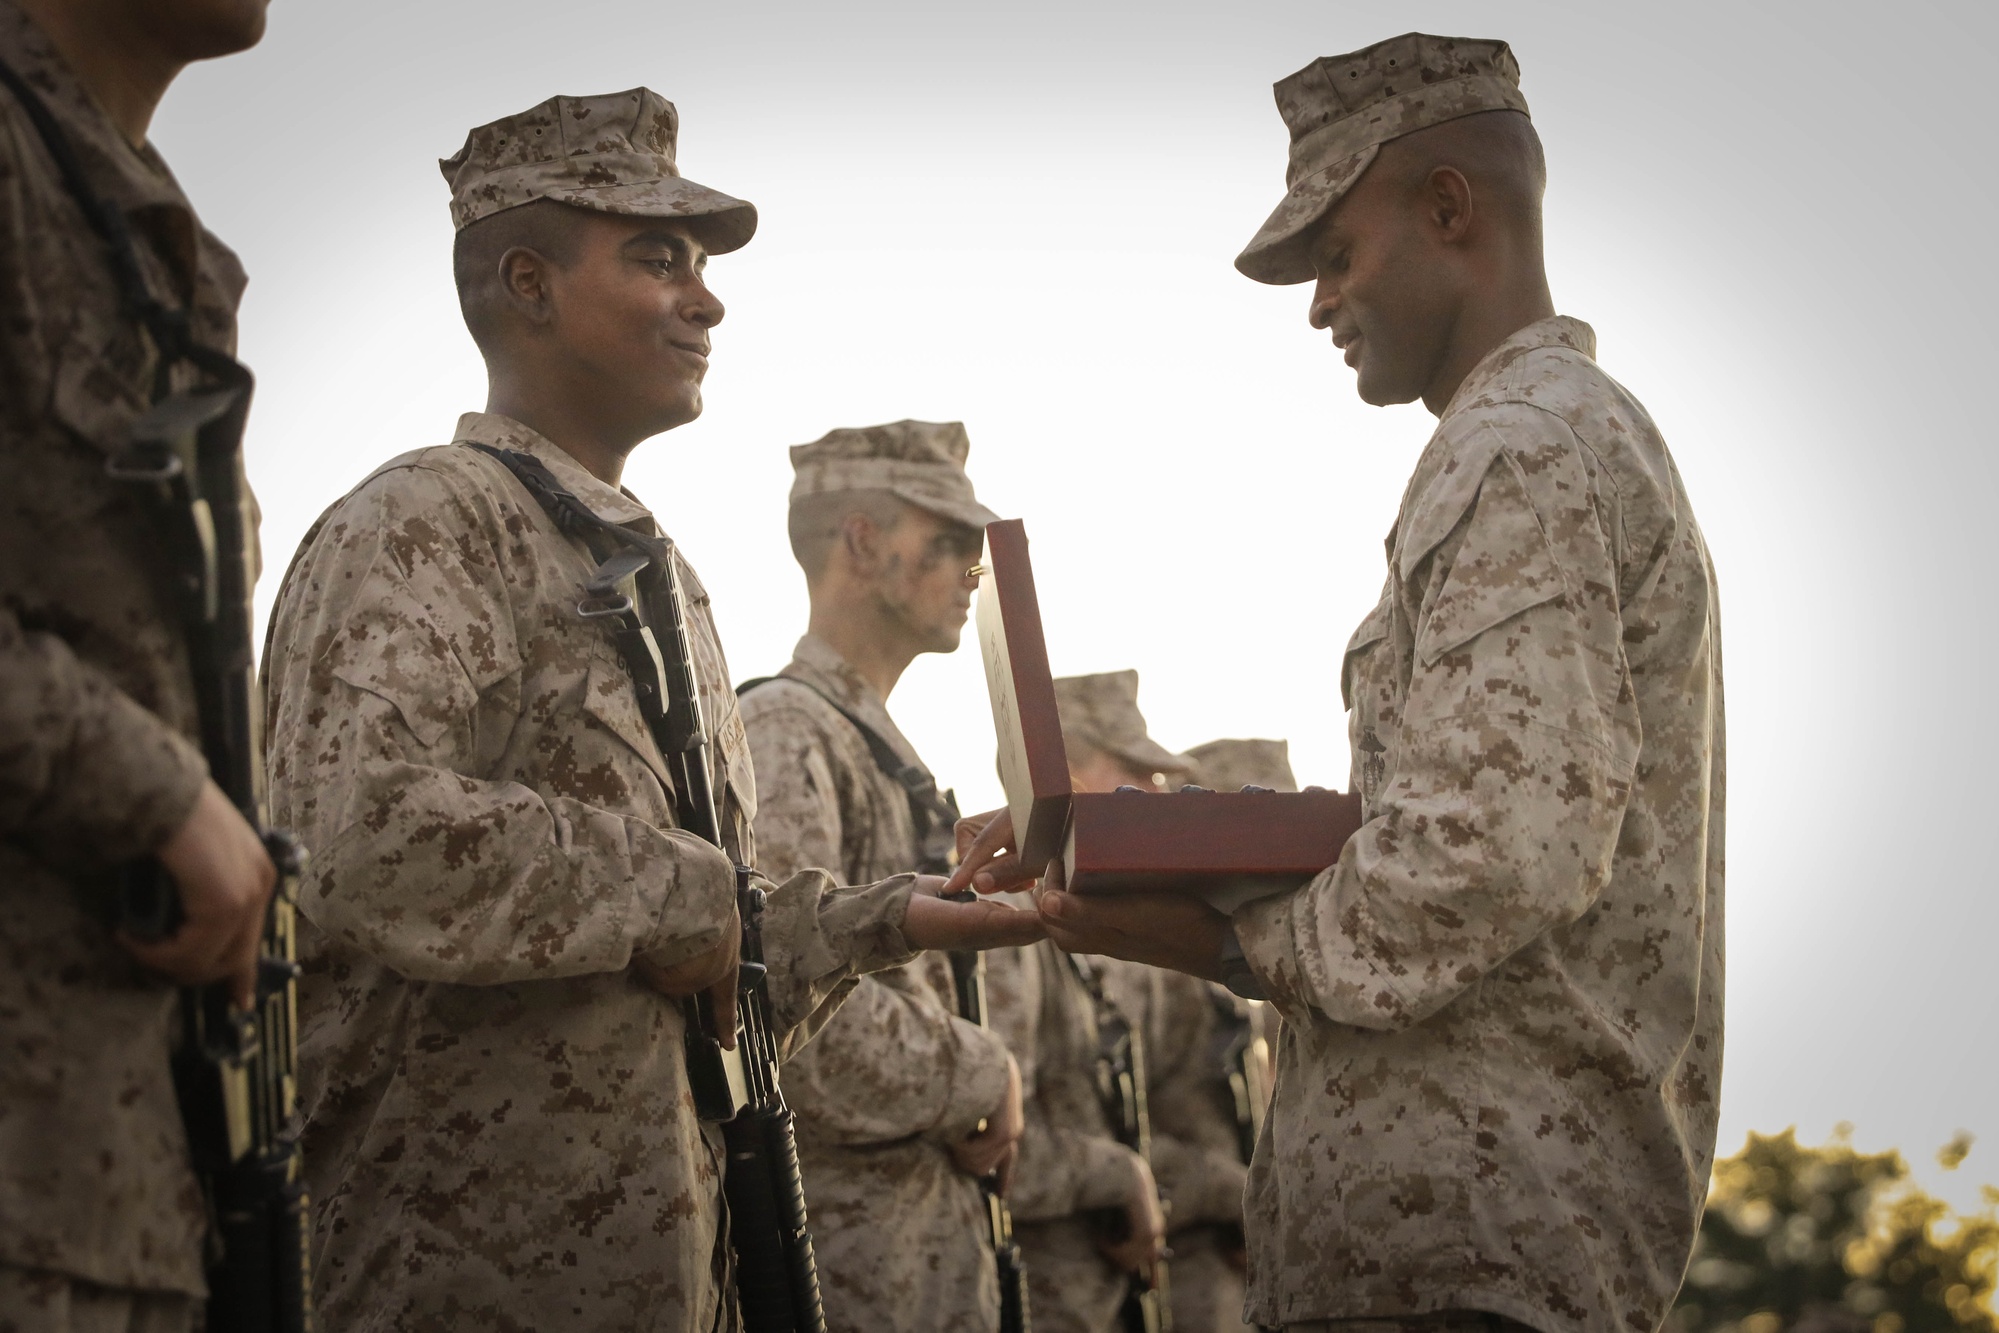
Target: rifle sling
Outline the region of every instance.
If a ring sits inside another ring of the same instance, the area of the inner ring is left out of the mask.
[[[951,866],[927,848],[937,829],[954,827],[960,815],[953,792],[940,792],[933,777],[919,764],[905,762],[889,741],[874,728],[819,687],[798,677],[780,675],[753,678],[735,687],[739,697],[773,681],[782,680],[805,687],[838,713],[863,738],[879,771],[904,790],[921,854],[920,870],[926,873],[948,873]]]

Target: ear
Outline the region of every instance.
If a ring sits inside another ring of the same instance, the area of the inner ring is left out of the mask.
[[[848,513],[841,525],[839,541],[846,554],[850,569],[864,577],[871,576],[878,571],[885,557],[882,531],[868,515],[858,512]]]
[[[1464,174],[1456,168],[1448,165],[1435,167],[1424,182],[1422,201],[1427,219],[1439,240],[1446,244],[1462,243],[1470,233],[1475,222],[1475,211],[1471,186]]]
[[[516,246],[507,250],[499,259],[498,270],[501,291],[508,307],[531,323],[545,325],[553,315],[553,293],[551,287],[552,266],[545,256],[527,246]]]

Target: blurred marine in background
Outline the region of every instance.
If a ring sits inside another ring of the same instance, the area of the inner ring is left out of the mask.
[[[810,627],[779,676],[743,685],[741,707],[759,787],[755,831],[761,868],[775,879],[825,866],[843,883],[864,885],[909,870],[945,874],[952,863],[957,810],[887,712],[887,700],[908,664],[920,654],[958,649],[986,524],[996,517],[979,503],[964,469],[970,442],[959,423],[902,422],[838,431],[790,451],[795,472],[787,528],[810,593]],[[828,1327],[835,1333],[925,1333],[936,1328],[994,1333],[1001,1327],[999,1278],[982,1179],[1009,1170],[1022,1125],[1020,1073],[1001,1038],[958,1015],[953,960],[933,953],[862,979],[836,1016],[784,1064],[785,1087],[798,1119],[799,1152],[811,1208]]]
[[[247,999],[275,869],[254,829],[207,773],[179,572],[139,486],[113,476],[149,406],[199,379],[184,347],[233,355],[244,274],[234,255],[205,229],[146,134],[157,102],[186,63],[250,48],[264,32],[263,0],[0,0],[0,398],[0,447],[8,477],[0,492],[0,1135],[0,1328],[16,1333],[111,1329],[175,1333],[201,1324],[207,1220],[170,1071],[179,985],[226,984]],[[174,879],[185,924],[153,944],[114,934],[120,867],[154,856]],[[215,558],[254,564],[254,550],[219,549]]]

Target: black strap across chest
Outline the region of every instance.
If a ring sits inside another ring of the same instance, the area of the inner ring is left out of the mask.
[[[699,701],[693,694],[687,633],[676,583],[674,545],[666,539],[648,536],[598,516],[539,459],[525,452],[465,440],[466,445],[504,464],[563,533],[580,539],[600,565],[585,585],[577,609],[582,618],[607,625],[633,682],[642,717],[664,757],[672,764],[706,748],[707,738]],[[694,792],[675,791],[683,827],[719,845],[719,823],[710,800],[705,808]],[[659,610],[651,618],[640,608],[646,604]],[[675,678],[690,682],[686,688],[674,689]],[[621,591],[628,579],[637,597]]]
[[[764,676],[745,681],[735,688],[739,698],[772,681],[784,680],[807,688],[847,721],[863,739],[879,771],[903,789],[908,802],[922,860],[917,869],[925,873],[945,874],[955,865],[951,855],[955,827],[960,815],[954,792],[938,790],[934,777],[917,764],[907,763],[882,734],[817,686],[793,676]]]

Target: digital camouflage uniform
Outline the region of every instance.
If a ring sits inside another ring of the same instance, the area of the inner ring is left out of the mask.
[[[785,1062],[784,1087],[798,1120],[798,1138],[829,1329],[875,1331],[996,1330],[999,1322],[999,1293],[985,1205],[978,1181],[957,1171],[949,1151],[999,1107],[1007,1089],[1007,1050],[999,1037],[955,1016],[955,995],[948,955],[932,952],[903,967],[865,978],[813,1041]],[[905,788],[882,772],[861,736],[827,698],[868,724],[908,764],[922,766],[875,691],[827,643],[807,634],[780,678],[748,691],[741,704],[760,787],[756,831],[761,867],[774,877],[826,866],[844,883],[866,883],[918,866],[922,856]]]
[[[733,929],[733,858],[753,859],[751,761],[705,592],[683,560],[691,648],[715,742],[725,853],[676,828],[669,779],[610,635],[575,612],[595,561],[579,540],[562,536],[502,463],[457,442],[404,455],[381,468],[314,525],[280,591],[269,651],[273,810],[316,848],[303,888],[302,1057],[320,1308],[336,1328],[708,1328],[718,1312],[719,1135],[695,1119],[685,1071],[682,1010],[631,975],[633,956],[692,957]],[[775,1013],[785,1027],[805,1021],[861,969],[907,958],[898,927],[910,879],[836,895],[821,871],[773,887],[763,927]],[[503,417],[468,413],[457,438],[532,453],[598,516],[653,534],[650,513],[535,434]]]
[[[949,956],[931,953],[904,967],[865,978],[823,1030],[784,1066],[785,1090],[794,1112],[827,1319],[834,1333],[998,1329],[999,1291],[985,1202],[978,1182],[956,1170],[949,1151],[999,1107],[1007,1088],[1007,1050],[999,1037],[959,1018]],[[774,877],[825,866],[844,883],[865,883],[910,870],[942,871],[950,861],[953,828],[941,809],[919,829],[908,788],[885,772],[854,719],[892,749],[895,763],[929,780],[929,771],[888,714],[884,698],[829,644],[808,632],[780,677],[746,690],[741,706],[760,786],[756,830],[761,866]],[[970,441],[962,424],[909,421],[838,431],[789,451],[795,474],[791,503],[818,496],[890,496],[976,530],[997,517],[978,502],[965,468]]]
[[[1710,558],[1669,452],[1643,407],[1596,366],[1589,326],[1553,317],[1519,330],[1484,357],[1455,392],[1414,472],[1388,540],[1384,595],[1350,640],[1341,674],[1364,824],[1332,867],[1299,892],[1245,906],[1234,918],[1247,959],[1284,1016],[1274,1103],[1249,1181],[1251,1314],[1264,1323],[1403,1316],[1450,1308],[1492,1311],[1551,1333],[1652,1333],[1675,1295],[1699,1220],[1713,1149],[1722,1042],[1723,719],[1718,610]],[[1287,121],[1308,140],[1352,84],[1419,83],[1432,107],[1518,98],[1504,44],[1410,37],[1316,64],[1278,86]],[[1350,118],[1411,129],[1407,99]],[[1294,161],[1294,180],[1339,179],[1344,168]],[[1274,274],[1255,259],[1269,232],[1244,257],[1252,276]]]
[[[193,685],[173,593],[143,509],[104,474],[106,457],[152,400],[154,349],[122,302],[108,258],[11,91],[0,89],[0,439],[9,479],[0,496],[0,1046],[0,1329],[188,1328],[204,1291],[201,1255],[204,1215],[167,1066],[176,990],[136,966],[107,928],[109,871],[161,846],[191,813],[204,780]],[[230,352],[244,276],[233,254],[202,228],[166,165],[151,147],[131,148],[45,37],[11,2],[0,0],[0,57],[38,92],[73,146],[92,189],[126,215],[153,291],[189,306],[196,338]]]
[[[733,1322],[720,1224],[720,1133],[696,1119],[685,1066],[683,1006],[641,984],[628,965],[640,953],[663,965],[707,951],[734,929],[732,858],[754,861],[755,782],[706,593],[682,560],[691,658],[709,724],[724,852],[677,828],[669,776],[612,637],[577,611],[596,562],[579,539],[564,536],[511,472],[468,442],[531,453],[596,516],[654,535],[653,518],[632,495],[600,482],[548,440],[501,416],[466,415],[452,443],[393,459],[333,506],[308,534],[280,591],[267,653],[273,814],[306,837],[315,854],[302,887],[302,1054],[318,1299],[327,1326],[344,1330],[701,1330]],[[671,107],[642,90],[600,98],[560,99],[476,132],[447,168],[462,226],[491,198],[561,197],[666,214],[735,204],[671,175]],[[820,1017],[858,971],[904,962],[908,877],[841,894],[815,871],[770,888],[763,928],[772,1006],[780,1031]]]

